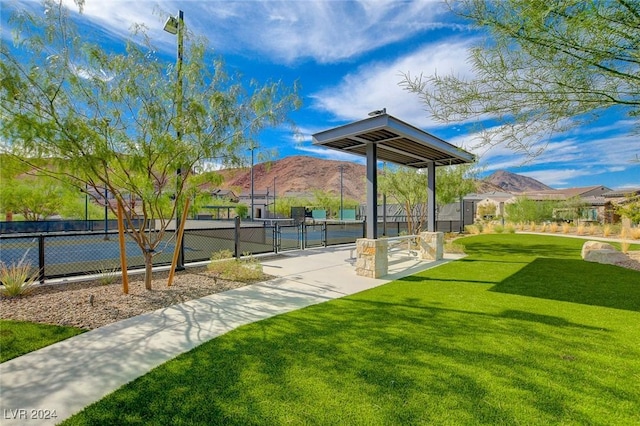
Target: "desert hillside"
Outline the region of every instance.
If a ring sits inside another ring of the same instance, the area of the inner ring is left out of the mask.
[[[338,195],[340,191],[340,168],[343,167],[343,196],[363,202],[366,197],[365,183],[366,179],[366,169],[365,165],[344,161],[329,160],[303,156],[292,156],[270,162],[257,164],[254,168],[254,191],[260,191],[273,190],[275,177],[276,193],[281,196],[304,193],[311,193],[315,190],[325,191]],[[534,179],[505,171],[497,171],[488,177],[477,182],[476,192],[482,193],[497,191],[516,193],[552,189]],[[225,181],[221,188],[233,190],[237,193],[250,191],[251,181],[250,167],[220,171]]]
[[[502,189],[502,191],[512,193],[519,193],[535,191],[540,191],[551,190],[554,189],[532,178],[502,170],[500,170],[495,172],[483,180]]]
[[[275,178],[276,193],[281,196],[297,193],[311,193],[315,190],[326,191],[335,194],[340,194],[341,167],[343,168],[342,175],[343,196],[349,198],[361,201],[365,199],[365,185],[366,169],[364,165],[343,161],[327,160],[304,156],[292,156],[275,161],[254,165],[254,191],[272,190]],[[224,181],[223,188],[250,192],[251,180],[250,168],[240,168],[221,171]]]

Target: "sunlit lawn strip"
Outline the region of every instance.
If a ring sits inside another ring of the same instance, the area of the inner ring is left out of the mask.
[[[583,262],[578,258],[582,242],[576,239],[520,235],[483,235],[462,239],[469,257],[374,289],[239,328],[165,364],[74,416],[67,424],[337,424],[373,425],[414,424],[640,424],[640,375],[640,273],[613,266]]]
[[[52,344],[84,332],[84,330],[77,328],[8,320],[0,320],[0,362],[4,362],[19,356]]]

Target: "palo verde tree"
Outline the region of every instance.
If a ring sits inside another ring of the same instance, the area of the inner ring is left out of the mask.
[[[507,0],[498,1],[461,0],[450,2],[450,10],[486,34],[486,38],[470,50],[469,59],[475,75],[469,79],[452,75],[413,76],[405,73],[401,86],[419,95],[436,120],[443,122],[478,121],[493,117],[500,125],[479,131],[481,144],[504,144],[515,151],[534,156],[543,151],[545,141],[549,136],[598,117],[603,111],[613,108],[631,117],[636,131],[640,128],[640,56],[637,49],[640,36],[640,2],[627,0],[577,0],[555,1]]]
[[[341,204],[340,195],[333,192],[317,189],[313,191],[313,197],[311,201],[307,202],[307,204],[300,204],[303,206],[313,206],[319,208],[327,209],[328,218],[339,219],[340,210]],[[355,200],[343,195],[342,204],[343,209],[353,209],[357,208],[359,203]]]
[[[379,192],[385,193],[394,201],[402,206],[407,214],[408,232],[412,234],[419,233],[427,220],[428,209],[427,198],[427,169],[419,170],[411,168],[399,166],[385,169],[379,180]],[[451,166],[438,167],[436,174],[436,205],[440,206],[457,201],[463,196],[476,190],[475,180],[476,172],[472,165],[457,165]]]
[[[626,194],[624,201],[620,202],[615,208],[616,213],[623,217],[628,218],[631,222],[636,224],[640,224],[640,194],[637,192],[633,193]]]
[[[21,12],[13,15],[10,21],[16,35],[14,50],[5,44],[0,47],[0,97],[0,128],[3,152],[11,154],[42,174],[56,178],[80,190],[90,188],[89,194],[102,194],[104,186],[123,208],[126,228],[144,256],[146,270],[145,287],[151,289],[152,257],[164,248],[168,225],[185,203],[185,195],[190,193],[192,170],[203,161],[217,158],[229,163],[240,158],[263,128],[287,121],[287,113],[298,105],[296,90],[277,83],[243,85],[238,76],[228,76],[220,59],[210,62],[206,43],[188,33],[183,64],[180,71],[160,58],[144,28],[137,27],[121,52],[110,52],[89,41],[78,32],[68,11],[60,1],[46,0],[43,15]],[[156,221],[155,232],[146,231],[151,220]],[[41,158],[48,158],[46,167],[39,166]],[[178,73],[183,78],[179,91]]]

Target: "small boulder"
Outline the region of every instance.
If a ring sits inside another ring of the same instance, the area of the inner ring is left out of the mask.
[[[626,255],[618,251],[611,245],[607,243],[595,241],[588,241],[583,244],[581,252],[582,258],[586,261],[607,264],[619,264],[617,263],[628,261],[629,259]]]

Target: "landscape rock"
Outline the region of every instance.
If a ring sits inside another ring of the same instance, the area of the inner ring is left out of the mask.
[[[611,264],[615,265],[629,261],[629,257],[618,251],[610,244],[597,241],[588,241],[583,244],[581,252],[582,258],[586,261],[607,264]]]

